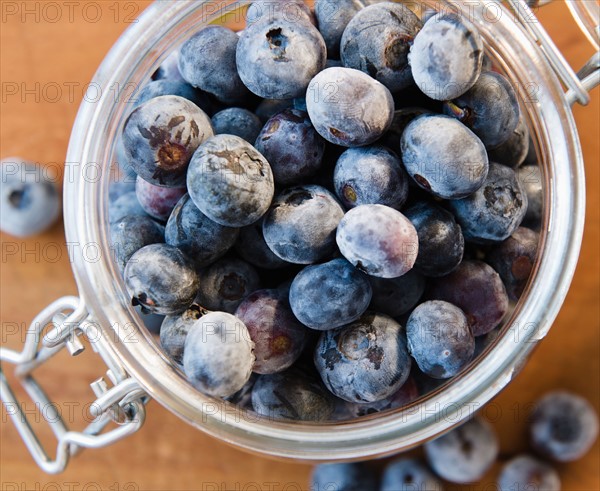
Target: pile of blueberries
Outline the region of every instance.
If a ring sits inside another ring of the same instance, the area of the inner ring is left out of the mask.
[[[112,186],[109,219],[114,253],[132,301],[143,313],[160,316],[160,345],[198,390],[272,418],[319,421],[349,419],[407,404],[459,373],[493,340],[502,322],[526,288],[536,258],[543,197],[541,179],[526,120],[510,82],[492,68],[476,26],[456,13],[427,11],[421,18],[400,2],[317,0],[313,11],[299,0],[253,1],[247,12],[247,26],[239,33],[218,25],[203,27],[170,56],[141,91],[124,125],[119,143],[120,165],[135,178],[135,188],[123,181]]]
[[[491,425],[484,419],[475,417],[450,432],[427,443],[423,446],[425,461],[417,457],[402,457],[388,463],[379,479],[374,470],[361,463],[322,464],[313,469],[310,491],[443,491],[443,483],[438,477],[451,483],[464,484],[479,482],[480,488],[499,491],[561,491],[560,476],[550,462],[562,464],[577,460],[590,450],[598,435],[599,426],[598,417],[593,407],[587,400],[567,391],[555,391],[547,394],[539,401],[528,419],[528,441],[535,456],[529,453],[520,454],[503,463],[495,483],[484,483],[480,480],[488,474],[498,457],[499,449],[498,439]]]

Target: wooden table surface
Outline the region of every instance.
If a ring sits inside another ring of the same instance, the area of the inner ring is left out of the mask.
[[[71,128],[85,87],[109,48],[147,2],[86,1],[80,2],[1,1],[1,77],[0,157],[21,156],[58,169],[64,161]],[[155,402],[150,402],[146,426],[136,435],[109,448],[87,451],[74,459],[66,473],[56,476],[45,475],[34,464],[3,409],[0,430],[0,490],[93,490],[98,489],[123,490],[283,490],[307,489],[308,465],[270,460],[240,452],[189,427]],[[557,321],[520,376],[494,402],[494,424],[501,440],[501,459],[528,449],[523,435],[527,411],[535,399],[550,389],[566,388],[586,396],[598,410],[600,406],[600,352],[599,177],[600,93],[595,89],[590,106],[574,108],[584,153],[587,178],[587,217],[583,247],[573,284]],[[76,293],[64,242],[62,223],[41,236],[23,242],[2,234],[2,248],[0,293],[2,342],[14,343],[3,334],[31,320],[38,311],[59,296]],[[40,376],[51,395],[73,411],[67,417],[80,423],[83,404],[93,398],[88,384],[100,375],[98,360],[89,354],[72,361],[62,356]],[[593,51],[575,24],[561,0],[541,10],[540,17],[573,67],[580,67]],[[600,490],[599,442],[581,461],[559,467],[564,490]],[[479,484],[468,489],[492,489],[498,466]],[[44,425],[38,425],[46,441],[52,442]],[[4,253],[17,244],[17,255]]]

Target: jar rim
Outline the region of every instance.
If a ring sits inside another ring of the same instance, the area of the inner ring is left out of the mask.
[[[526,108],[538,133],[542,152],[545,156],[546,209],[540,255],[533,282],[502,335],[486,354],[485,363],[476,362],[446,386],[406,407],[349,422],[321,423],[290,423],[249,415],[191,389],[181,374],[137,326],[139,321],[125,294],[116,265],[108,253],[93,261],[78,253],[72,258],[74,274],[82,297],[95,321],[126,369],[154,399],[184,420],[216,437],[242,448],[273,456],[310,460],[357,459],[394,453],[414,447],[465,420],[500,391],[510,381],[529,352],[548,331],[565,297],[576,266],[582,239],[585,208],[585,191],[582,154],[572,114],[558,80],[536,44],[501,5],[503,14],[493,25],[486,21],[482,7],[474,7],[472,2],[453,2],[452,6],[471,16],[490,48],[497,51],[509,47],[520,57],[504,58],[508,71],[517,75],[518,83],[537,82],[536,97]],[[80,245],[95,244],[101,251],[109,251],[107,209],[110,157],[116,135],[131,107],[123,100],[114,101],[116,93],[121,96],[146,81],[167,53],[202,25],[215,21],[225,13],[234,13],[250,1],[228,1],[218,2],[220,10],[208,9],[216,2],[154,2],[119,39],[100,66],[92,82],[101,91],[98,101],[82,101],[72,133],[68,151],[64,193],[66,241]],[[86,167],[99,165],[103,171],[99,180],[86,178]]]

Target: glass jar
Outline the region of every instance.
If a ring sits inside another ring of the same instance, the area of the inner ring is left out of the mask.
[[[457,8],[478,26],[492,61],[510,78],[520,96],[540,161],[544,187],[544,212],[538,258],[528,287],[495,341],[462,373],[409,406],[345,422],[297,423],[269,420],[207,396],[191,388],[182,373],[167,359],[133,308],[111,253],[108,231],[108,189],[114,169],[117,136],[134,103],[133,88],[143,85],[169,53],[201,27],[212,22],[241,25],[246,1],[156,2],[125,32],[106,57],[93,79],[100,95],[99,100],[82,102],[72,134],[67,157],[64,208],[67,241],[86,251],[92,244],[100,253],[93,258],[85,254],[75,254],[71,260],[81,298],[58,302],[37,319],[44,325],[55,313],[66,310],[73,312],[67,317],[54,317],[56,327],[47,334],[38,353],[37,340],[28,342],[23,354],[3,352],[1,360],[20,363],[21,375],[29,374],[34,354],[38,354],[36,366],[54,351],[66,345],[73,355],[82,350],[76,335],[84,332],[109,366],[112,389],[103,379],[94,383],[98,417],[122,422],[111,437],[92,437],[102,425],[94,427],[85,438],[59,431],[58,457],[52,462],[35,443],[35,434],[15,420],[39,464],[50,472],[62,471],[75,447],[101,446],[138,429],[143,422],[145,397],[150,396],[188,423],[213,436],[247,450],[276,457],[315,461],[377,457],[410,449],[462,422],[485,404],[509,383],[538,341],[547,334],[566,295],[577,262],[583,231],[585,207],[583,158],[570,105],[555,71],[533,37],[531,26],[515,21],[515,15],[495,2],[405,2],[421,8]],[[11,401],[12,394],[2,374],[2,399]]]

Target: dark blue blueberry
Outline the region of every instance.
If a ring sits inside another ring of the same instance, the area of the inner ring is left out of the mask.
[[[238,136],[230,135],[216,135],[200,146],[191,160],[187,176],[187,185],[190,196],[198,208],[212,220],[225,226],[236,227],[246,226],[260,219],[268,209],[274,194],[273,174],[268,161],[252,145]]]
[[[56,183],[42,168],[33,163],[16,158],[5,158],[0,163],[0,207],[2,211],[0,215],[0,230],[17,237],[26,237],[42,233],[51,227],[58,219],[61,209],[61,202]]]
[[[560,478],[556,470],[546,463],[527,455],[520,455],[513,458],[505,464],[500,472],[497,482],[500,491],[523,491],[527,490],[546,491],[561,491],[561,485]]]
[[[527,210],[528,204],[527,196],[515,173],[511,168],[498,164],[490,163],[488,174],[482,186],[473,194],[465,198],[448,202],[462,229],[465,240],[478,244],[482,244],[498,242],[505,240],[513,233],[521,223]]]
[[[190,329],[201,316],[206,313],[198,304],[193,304],[181,314],[166,316],[162,323],[160,330],[160,344],[165,353],[174,361],[178,364],[182,366],[185,341]]]
[[[496,147],[488,149],[488,155],[490,160],[514,168],[519,167],[525,160],[529,151],[530,135],[525,118],[522,113],[519,122],[507,140]]]
[[[446,199],[456,199],[470,195],[481,187],[488,173],[488,157],[484,146],[478,137],[461,123],[449,117],[440,115],[424,115],[418,117],[408,124],[401,138],[401,158],[409,174],[419,186],[435,196]]]
[[[313,176],[319,171],[325,149],[325,142],[313,127],[307,113],[294,109],[287,109],[271,117],[256,139],[255,148],[263,154],[271,166],[276,184],[282,186],[296,184]]]
[[[325,67],[326,59],[326,48],[322,37],[316,28],[308,22],[297,22],[285,20],[285,16],[274,16],[272,19],[265,18],[249,26],[243,31],[238,44],[236,58],[239,75],[246,86],[254,93],[264,98],[275,99],[292,99],[304,94],[311,79]]]
[[[369,276],[369,281],[371,284],[373,293],[371,303],[369,308],[374,311],[386,314],[394,318],[406,313],[416,305],[425,291],[426,283],[425,277],[416,269],[412,269],[400,277],[388,279]]]
[[[146,245],[164,242],[164,228],[149,217],[145,216],[128,215],[115,222],[110,224],[111,251],[114,255],[116,261],[121,271],[124,271],[126,264],[134,253]]]
[[[214,222],[201,212],[194,204],[188,195],[184,195],[174,209],[167,223],[165,230],[165,239],[168,244],[176,246],[188,255],[197,267],[202,267],[211,263],[226,253],[234,244],[238,236],[238,229],[223,226]]]
[[[398,109],[394,112],[393,120],[389,129],[382,137],[379,141],[378,144],[386,146],[396,152],[400,147],[400,142],[402,134],[410,122],[417,117],[424,114],[434,114],[429,109],[411,106]]]
[[[443,491],[443,484],[434,476],[424,464],[417,460],[405,458],[400,458],[388,464],[384,469],[380,491]]]
[[[183,78],[191,85],[212,94],[222,102],[231,103],[241,102],[250,95],[241,80],[236,67],[236,54],[239,38],[235,32],[223,26],[212,25],[203,28],[181,46],[179,58],[179,69]]]
[[[324,383],[331,392],[342,399],[357,403],[372,402],[388,398],[402,387],[410,373],[411,361],[402,327],[390,317],[380,314],[367,312],[358,320],[344,327],[323,332],[320,338],[314,354],[314,361]]]
[[[298,368],[291,368],[283,372],[272,374],[260,375],[253,388],[252,395],[252,405],[255,412],[268,418],[276,420],[283,419],[302,421],[323,421],[328,420],[334,410],[334,399],[323,386],[320,381],[309,374]]]
[[[255,141],[262,128],[262,123],[259,117],[246,109],[233,107],[225,109],[213,115],[212,122],[215,134],[229,134],[238,136],[251,143]]]
[[[459,97],[446,104],[444,109],[445,113],[458,119],[470,128],[482,141],[487,147],[491,148],[501,144],[510,138],[518,123],[520,115],[520,110],[515,92],[509,81],[503,76],[495,72],[483,72],[471,89]]]
[[[353,17],[362,9],[367,6],[384,1],[385,0],[315,0],[314,9],[318,23],[318,27],[326,43],[328,56],[338,58],[340,53],[340,45],[343,33],[346,27]]]
[[[209,118],[203,111],[190,101],[182,97],[169,95],[152,98],[135,109],[126,120],[122,136],[126,155],[129,163],[137,174],[152,184],[169,187],[180,187],[185,185],[186,171],[192,155],[201,143],[213,134],[212,126]]]
[[[168,55],[159,67],[152,76],[152,80],[161,80],[165,79],[170,80],[183,80],[183,77],[182,77],[178,67],[179,61],[179,51],[175,50]]]
[[[113,171],[111,168],[111,172],[117,171],[119,172],[115,172],[115,177],[124,182],[135,183],[137,175],[135,171],[132,167],[124,147],[123,138],[119,135],[116,142],[113,159],[113,164],[116,164]]]
[[[318,133],[331,143],[347,147],[361,146],[373,143],[387,131],[392,123],[394,104],[391,94],[385,86],[360,71],[348,68],[334,68],[324,69],[311,80],[307,93],[307,110],[314,126]]]
[[[413,266],[418,253],[418,238],[416,230],[410,221],[399,211],[383,205],[360,205],[347,212],[339,224],[336,235],[336,241],[343,256],[358,269],[368,274],[383,278],[396,278],[408,272]]]
[[[253,387],[258,377],[254,372],[251,376],[241,389],[232,395],[223,399],[233,404],[240,409],[252,409],[251,400]]]
[[[199,287],[199,278],[192,264],[188,259],[178,248],[165,244],[151,244],[140,249],[131,256],[125,268],[124,277],[127,289],[132,299],[132,304],[141,306],[144,311],[165,315],[171,315],[180,313],[187,309],[193,302]]]
[[[235,250],[241,258],[257,267],[270,270],[285,267],[288,263],[273,253],[265,241],[263,234],[263,218],[252,224],[240,229],[239,237],[235,245]]]
[[[309,7],[301,0],[254,0],[249,7],[246,13],[246,22],[248,26],[258,21],[267,19],[272,21],[278,18],[282,18],[293,23],[309,22],[315,25],[315,18]]]
[[[404,214],[416,228],[419,240],[419,252],[414,266],[427,276],[436,277],[443,276],[454,270],[462,262],[464,251],[464,240],[460,226],[456,222],[454,216],[449,212],[437,205],[427,201],[420,201],[404,210]]]
[[[238,306],[235,315],[244,322],[255,345],[254,352],[256,359],[253,370],[257,373],[266,374],[280,372],[291,366],[301,354],[307,339],[308,329],[295,318],[289,304],[287,291],[283,289],[257,290],[247,296]]]
[[[213,110],[213,105],[208,95],[200,90],[196,89],[181,79],[179,80],[162,79],[150,82],[135,96],[135,107],[153,98],[161,96],[172,95],[182,97],[189,100],[209,115]]]
[[[331,255],[335,249],[335,231],[344,213],[342,207],[331,193],[322,187],[313,185],[307,185],[286,189],[276,197],[263,222],[263,233],[266,243],[273,252],[282,259],[289,262],[299,264],[311,264]]]
[[[373,472],[363,464],[357,463],[330,463],[326,464],[319,464],[313,469],[311,477],[311,486],[310,491],[374,491],[377,487],[377,479]]]
[[[539,400],[531,417],[530,428],[530,437],[533,448],[541,455],[557,462],[571,462],[579,459],[589,451],[597,438],[599,429],[598,416],[593,406],[583,397],[567,391],[556,391],[547,394]]]
[[[195,302],[207,309],[234,313],[240,303],[247,295],[260,288],[260,279],[254,267],[238,258],[222,258],[199,272],[201,278],[200,287]]]
[[[186,194],[186,188],[169,188],[155,185],[148,182],[138,176],[136,180],[135,191],[138,202],[147,214],[156,219],[162,221],[167,221],[173,209],[182,196]]]
[[[434,378],[445,379],[455,376],[471,361],[474,352],[475,344],[474,338],[465,315],[461,309],[447,302],[441,301],[427,301],[416,307],[409,317],[406,327],[408,346],[410,352],[422,372]]]
[[[367,309],[371,300],[372,292],[370,284],[366,276],[357,270],[346,260],[342,258],[338,258],[323,264],[309,266],[303,269],[295,278],[291,286],[289,298],[291,307],[294,314],[304,325],[317,330],[327,330],[339,327],[357,320]]]
[[[109,187],[109,204],[115,201],[122,195],[130,192],[135,191],[135,177],[133,183],[129,179],[114,181],[110,182]]]
[[[408,195],[408,177],[398,156],[390,150],[381,146],[372,146],[368,147],[352,148],[345,151],[337,161],[333,177],[336,194],[347,208],[365,204],[379,204],[398,209],[404,204]]]
[[[495,432],[489,423],[482,419],[475,417],[446,434],[434,440],[425,443],[424,448],[428,462],[437,475],[450,482],[462,484],[471,483],[480,480],[494,463],[498,454],[499,446]]]
[[[114,223],[127,216],[136,216],[147,217],[149,216],[139,202],[135,190],[122,194],[122,195],[115,200],[109,203],[108,208],[108,217],[110,223]]]
[[[524,165],[517,170],[517,176],[522,188],[527,196],[527,200],[528,204],[526,213],[524,218],[522,224],[535,230],[539,230],[542,221],[544,197],[543,188],[542,177],[540,169],[537,165]]]
[[[289,99],[265,99],[259,103],[255,111],[256,114],[260,119],[265,124],[271,117],[280,112],[284,110],[289,108],[293,108],[293,100]]]
[[[446,301],[459,307],[466,315],[474,335],[479,336],[486,334],[498,326],[508,311],[509,305],[508,295],[500,277],[492,267],[479,260],[464,260],[460,266],[447,276],[431,281],[428,296],[433,299]]]
[[[527,284],[534,266],[538,248],[539,238],[539,234],[527,228],[519,227],[510,237],[493,248],[486,257],[487,262],[498,272],[505,286],[510,299],[516,301],[520,298]]]
[[[400,90],[410,85],[413,81],[410,67],[408,63],[408,54],[412,43],[422,26],[420,19],[406,6],[402,4],[389,2],[383,2],[368,6],[361,10],[350,20],[343,33],[340,46],[341,60],[346,67],[360,70],[382,83],[392,92]]]
[[[199,318],[190,328],[185,341],[183,357],[183,365],[184,371],[193,386],[204,393],[216,397],[227,397],[231,396],[241,389],[250,379],[255,358],[253,354],[254,345],[250,338],[247,328],[241,321],[229,313],[219,312],[211,312]]]
[[[462,15],[458,15],[454,13],[439,13],[428,20],[415,38],[408,57],[415,82],[422,92],[432,99],[444,101],[456,98],[463,94],[475,84],[481,72],[483,56],[483,42],[476,27]]]

